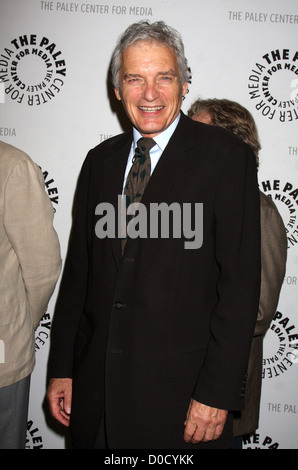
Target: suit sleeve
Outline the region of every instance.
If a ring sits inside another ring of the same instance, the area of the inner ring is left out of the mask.
[[[44,183],[42,174],[38,167],[28,158],[19,162],[12,171],[7,181],[5,191],[4,216],[5,229],[19,261],[26,293],[35,329],[46,311],[48,303],[52,295],[61,270],[60,244],[56,232],[53,227],[54,210],[44,188]]]
[[[261,260],[262,264],[261,277],[261,290],[258,317],[254,335],[260,336],[265,334],[276,312],[280,292],[284,278],[286,265],[287,253],[287,242],[286,231],[281,217],[274,203],[261,193]]]
[[[242,409],[244,405],[244,393],[246,374],[249,354],[258,311],[260,284],[260,207],[255,157],[249,147],[239,144],[231,151],[222,168],[218,184],[214,207],[215,231],[215,254],[220,273],[217,284],[218,300],[210,321],[210,334],[208,348],[203,366],[201,370],[193,396],[198,402],[224,410],[235,410]]]

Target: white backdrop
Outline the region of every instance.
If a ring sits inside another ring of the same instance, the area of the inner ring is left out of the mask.
[[[71,220],[71,210],[74,191],[79,171],[88,150],[110,136],[120,133],[124,129],[116,113],[116,103],[107,84],[107,72],[112,51],[118,37],[129,24],[143,19],[162,20],[181,31],[193,76],[190,92],[182,105],[186,113],[195,98],[228,98],[239,102],[251,111],[257,123],[262,145],[259,175],[260,188],[273,197],[283,217],[288,233],[288,258],[287,269],[277,313],[265,338],[264,351],[264,371],[260,426],[255,436],[245,442],[245,448],[298,449],[298,361],[295,355],[298,344],[298,299],[297,295],[298,275],[298,142],[297,133],[298,111],[298,54],[297,50],[298,10],[297,0],[174,0],[104,0],[102,4],[89,1],[67,2],[31,0],[0,0],[0,104],[0,139],[26,151],[43,170],[47,189],[55,210],[55,226],[59,236],[63,259],[66,252]],[[46,369],[49,345],[49,334],[59,282],[46,314],[36,332],[36,366],[32,379],[28,428],[27,448],[60,449],[65,448],[65,439],[60,428],[55,427],[48,415],[45,399]]]

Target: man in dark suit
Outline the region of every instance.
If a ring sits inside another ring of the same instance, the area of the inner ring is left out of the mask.
[[[232,421],[230,411],[242,408],[248,357],[258,310],[260,279],[260,239],[259,198],[254,155],[248,146],[224,130],[194,122],[180,111],[182,100],[188,89],[187,63],[179,33],[160,22],[152,24],[142,22],[130,26],[120,39],[114,52],[111,67],[116,96],[122,102],[133,127],[133,131],[109,139],[90,151],[84,163],[77,187],[73,226],[65,268],[54,318],[50,366],[50,381],[47,395],[53,416],[70,428],[73,445],[78,448],[156,449],[161,448],[230,448],[232,441]],[[191,207],[190,213],[181,214],[183,225],[190,216],[195,224],[198,204],[203,204],[202,243],[189,244],[189,230],[182,230],[178,237],[175,217],[168,223],[169,233],[166,238],[160,229],[154,236],[139,229],[138,238],[128,236],[123,252],[122,240],[118,237],[118,196],[127,192],[132,183],[132,177],[144,173],[137,171],[135,165],[147,164],[141,151],[134,156],[137,140],[142,137],[154,139],[149,162],[151,176],[141,195],[142,214],[163,203],[168,208]],[[102,206],[115,208],[115,235],[108,229],[105,238],[98,228],[104,216],[101,211]]]

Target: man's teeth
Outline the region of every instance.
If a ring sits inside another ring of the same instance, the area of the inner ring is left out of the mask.
[[[151,113],[159,111],[163,109],[163,106],[158,106],[154,107],[139,107],[139,109],[145,112]]]

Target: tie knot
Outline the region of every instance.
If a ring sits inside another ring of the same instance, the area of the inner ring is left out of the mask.
[[[151,138],[146,138],[142,137],[144,138],[140,138],[137,143],[137,148],[138,146],[139,150],[143,152],[148,151],[156,145],[155,141]]]

